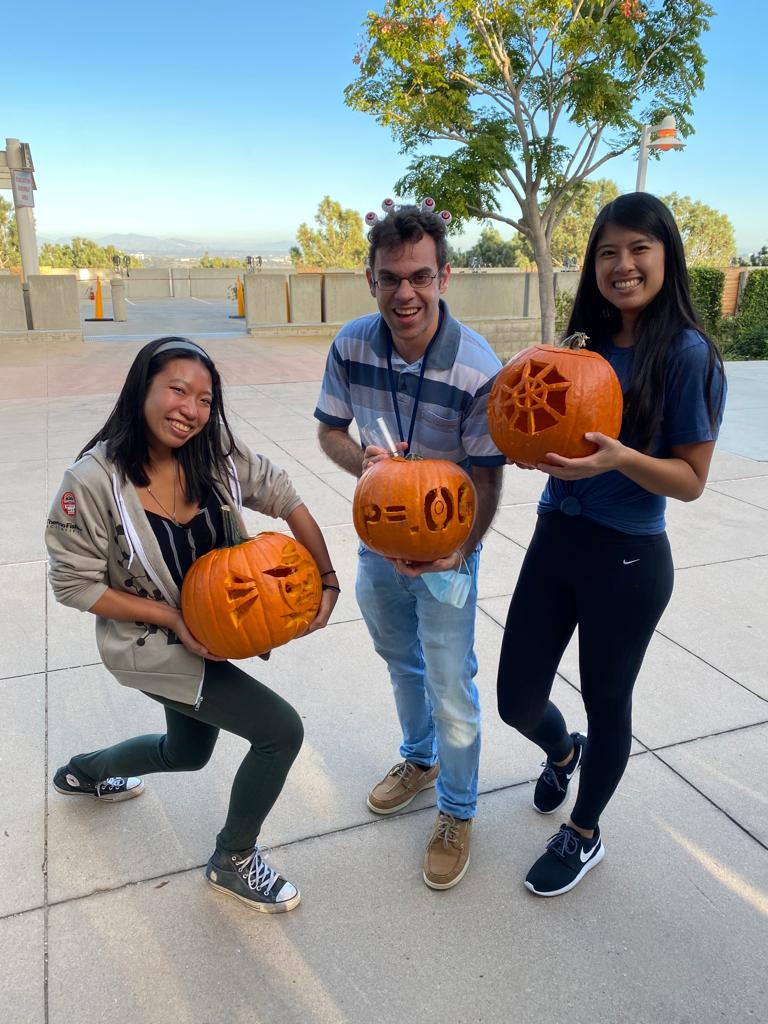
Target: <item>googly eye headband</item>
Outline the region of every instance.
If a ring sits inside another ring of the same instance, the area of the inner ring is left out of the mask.
[[[436,213],[436,207],[434,199],[427,197],[422,200],[419,211],[423,212]],[[364,222],[368,228],[372,228],[379,220],[379,215],[375,212],[371,211],[365,215]],[[387,198],[382,202],[381,207],[385,215],[387,215],[396,209],[394,199]],[[437,214],[446,226],[453,220],[450,211],[444,210]]]

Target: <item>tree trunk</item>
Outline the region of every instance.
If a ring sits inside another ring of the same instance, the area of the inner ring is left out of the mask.
[[[535,260],[538,270],[540,307],[541,315],[541,339],[543,344],[553,344],[555,339],[555,305],[554,276],[550,246],[547,242],[543,231],[534,233],[533,243]]]

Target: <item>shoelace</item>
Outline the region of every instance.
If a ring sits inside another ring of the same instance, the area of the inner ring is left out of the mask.
[[[458,845],[458,824],[456,820],[453,816],[445,814],[441,814],[436,829],[435,838],[442,841],[445,847],[451,844]]]
[[[122,777],[111,777],[96,784],[95,788],[98,794],[102,792],[115,792],[119,791],[125,787],[125,779]]]
[[[391,770],[389,774],[394,777],[400,776],[406,782],[415,771],[415,766],[406,760],[394,766]]]
[[[266,896],[270,895],[273,886],[279,876],[277,872],[266,863],[257,844],[249,855],[240,860],[235,862],[240,873],[246,878],[248,886],[252,891],[263,892]],[[247,877],[245,875],[246,866],[248,868]]]
[[[554,787],[557,791],[564,792],[566,787],[562,785],[561,776],[556,768],[548,760],[541,763],[544,768],[542,775],[542,781],[549,785]],[[559,770],[565,775],[568,765]]]
[[[557,833],[550,837],[546,844],[547,848],[553,852],[564,857],[575,854],[579,847],[579,837],[571,830],[566,827],[562,827]]]

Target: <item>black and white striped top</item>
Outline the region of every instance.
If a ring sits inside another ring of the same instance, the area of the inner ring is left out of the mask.
[[[219,496],[211,489],[198,512],[185,524],[176,525],[173,521],[159,514],[146,510],[147,519],[157,539],[165,562],[176,584],[180,588],[187,571],[195,560],[223,543],[223,527]]]

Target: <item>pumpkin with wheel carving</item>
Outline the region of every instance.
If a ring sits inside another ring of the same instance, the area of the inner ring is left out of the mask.
[[[599,432],[616,439],[621,429],[623,405],[621,386],[610,364],[598,353],[582,347],[576,348],[536,345],[517,353],[497,375],[489,397],[487,414],[490,434],[497,447],[513,461],[534,465],[546,461],[547,452],[571,458],[591,455],[598,447],[584,438],[585,432]],[[586,338],[574,335],[577,344],[583,344]]]
[[[181,608],[184,621],[196,639],[218,657],[238,659],[256,656],[286,643],[304,633],[317,614],[321,597],[321,579],[316,565],[308,550],[292,537],[276,532],[264,532],[251,539],[242,540],[227,505],[222,507],[226,546],[209,552],[195,561],[184,578],[181,595]]]
[[[472,529],[477,499],[473,481],[461,467],[447,460],[414,458],[397,456],[376,461],[364,472],[357,485],[353,499],[353,521],[360,539],[372,550],[384,556],[418,562],[430,562],[452,554],[466,541]]]

